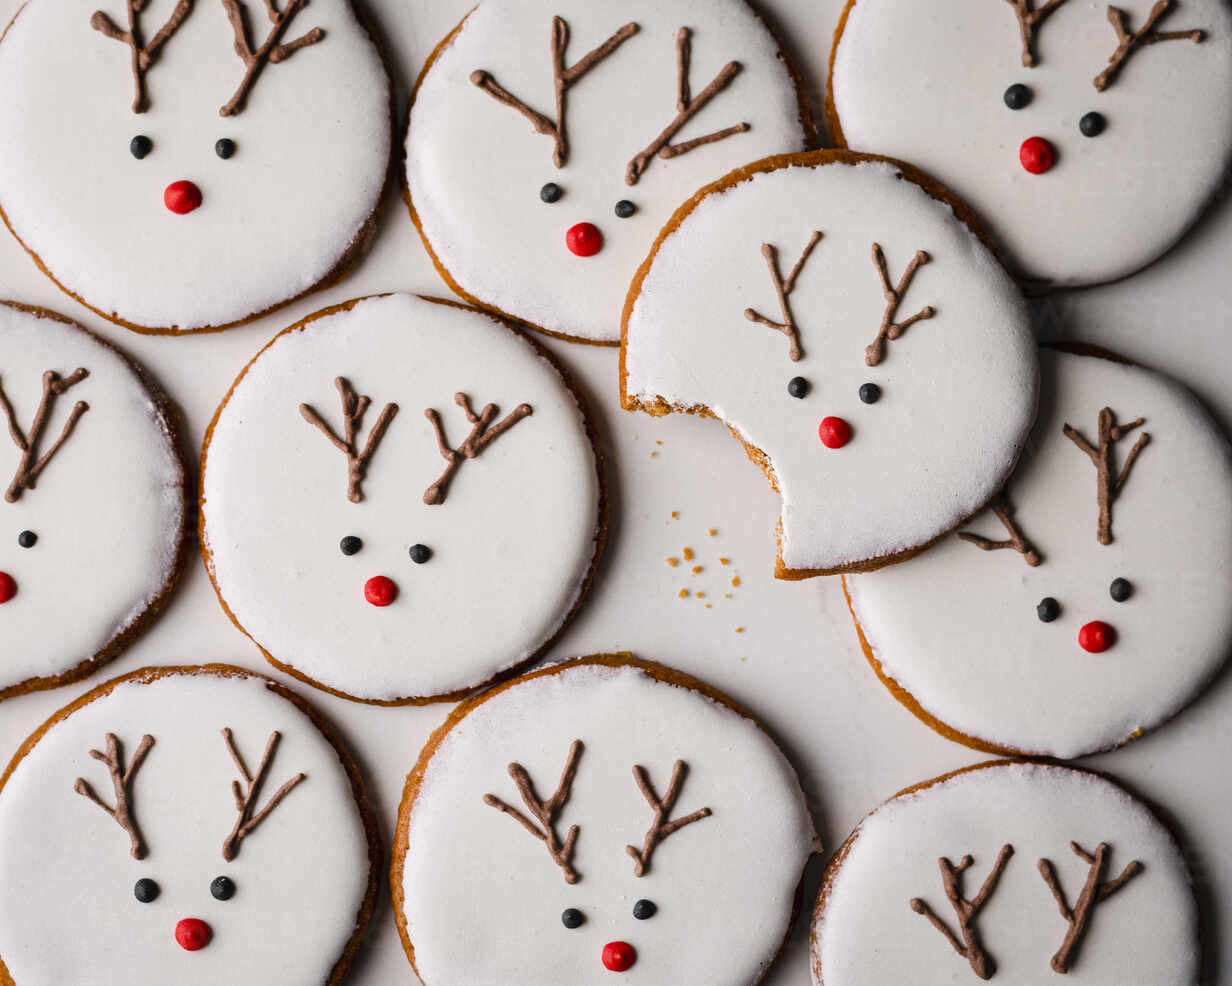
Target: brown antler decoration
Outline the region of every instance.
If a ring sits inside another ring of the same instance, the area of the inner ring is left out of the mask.
[[[973,865],[973,856],[965,855],[956,866],[946,856],[938,860],[945,893],[958,918],[962,941],[958,939],[944,922],[934,913],[926,902],[919,898],[913,898],[908,904],[914,912],[925,916],[950,944],[958,954],[968,961],[974,973],[982,980],[989,980],[995,972],[996,965],[992,958],[983,950],[975,924],[978,914],[995,888],[1005,866],[1014,853],[1013,847],[1007,843],[1001,848],[993,867],[975,898],[968,900],[963,897],[961,890],[962,873]]]
[[[1019,24],[1022,43],[1022,63],[1024,67],[1034,67],[1038,61],[1035,49],[1036,35],[1044,20],[1067,0],[1048,0],[1042,7],[1035,9],[1033,0],[1007,0],[1014,9]]]
[[[614,52],[624,41],[639,31],[639,25],[630,22],[612,34],[609,38],[571,66],[565,65],[566,51],[569,40],[569,27],[562,17],[556,16],[552,20],[551,50],[555,95],[555,121],[532,108],[499,85],[489,71],[480,69],[470,73],[470,81],[499,102],[516,110],[530,122],[535,132],[552,137],[554,141],[553,161],[558,168],[563,167],[568,160],[569,147],[566,123],[566,92],[584,75]]]
[[[677,74],[677,115],[653,141],[630,161],[626,171],[626,183],[631,186],[636,184],[655,155],[667,160],[687,153],[697,148],[749,130],[750,126],[746,121],[700,137],[674,144],[669,143],[683,127],[717,95],[729,86],[742,69],[742,65],[734,60],[727,63],[714,78],[696,97],[692,96],[689,82],[691,51],[691,30],[687,27],[681,27],[676,40]]]
[[[290,791],[306,778],[306,774],[300,772],[282,785],[259,811],[254,811],[255,803],[270,767],[280,735],[276,730],[271,733],[255,777],[249,771],[233,740],[232,731],[224,727],[221,732],[230,755],[247,785],[247,791],[243,790],[238,779],[231,782],[238,815],[234,826],[222,845],[223,860],[230,861],[237,856],[242,842],[271,813]]]
[[[13,479],[5,494],[5,501],[12,502],[19,500],[24,490],[35,488],[40,474],[69,437],[81,416],[89,410],[89,404],[79,400],[73,407],[57,441],[44,455],[38,456],[40,442],[53,410],[56,398],[88,376],[88,370],[79,368],[67,377],[61,378],[56,372],[49,370],[44,373],[42,397],[28,433],[23,431],[17,422],[15,413],[11,403],[0,384],[0,405],[6,417],[11,438],[22,454]]]
[[[578,882],[580,876],[571,864],[579,829],[577,825],[571,826],[565,839],[562,843],[555,827],[557,816],[569,798],[579,759],[584,747],[580,740],[575,740],[571,745],[566,763],[555,793],[545,802],[536,795],[533,783],[524,767],[518,762],[508,764],[508,772],[514,781],[526,807],[543,828],[538,827],[522,813],[494,795],[486,793],[483,798],[484,803],[514,818],[533,836],[544,843],[553,860],[561,869],[566,883],[571,884]]]
[[[916,322],[933,318],[937,311],[930,305],[901,322],[894,322],[899,306],[919,267],[929,262],[930,256],[924,251],[917,251],[896,287],[891,284],[883,248],[875,242],[872,247],[872,258],[879,275],[887,304],[875,339],[866,349],[866,365],[877,366],[884,358],[887,340],[896,341]]]
[[[105,736],[106,753],[91,748],[89,755],[107,766],[112,781],[115,801],[114,807],[107,805],[84,778],[77,778],[74,785],[75,792],[87,798],[105,811],[130,836],[131,854],[134,859],[142,860],[148,853],[130,803],[132,782],[155,741],[149,734],[143,736],[129,766],[125,769],[121,744],[114,734],[108,732]]]
[[[1092,910],[1143,870],[1143,864],[1136,860],[1129,863],[1118,877],[1110,881],[1100,882],[1111,847],[1106,843],[1100,843],[1093,855],[1085,851],[1076,842],[1070,841],[1070,849],[1089,865],[1087,878],[1075,906],[1071,909],[1068,905],[1052,864],[1048,859],[1038,860],[1039,872],[1055,898],[1062,916],[1070,925],[1061,947],[1054,955],[1050,964],[1055,972],[1062,974],[1069,972],[1086,931]]]
[[[363,417],[371,402],[369,396],[357,396],[349,382],[344,377],[337,377],[335,383],[341,397],[345,438],[339,438],[314,409],[306,403],[299,406],[301,416],[317,428],[346,456],[348,465],[348,500],[357,503],[363,501],[362,484],[367,468],[389,425],[399,410],[398,405],[391,402],[386,405],[377,421],[370,431],[366,445],[362,452],[358,451],[357,436]]]
[[[425,410],[425,415],[432,424],[435,432],[440,453],[447,464],[442,474],[424,493],[423,502],[428,505],[438,505],[444,503],[450,481],[465,459],[474,459],[479,453],[522,419],[534,413],[531,406],[524,403],[519,405],[497,424],[490,425],[498,412],[497,405],[490,403],[485,405],[479,415],[475,414],[466,395],[460,392],[455,394],[455,403],[463,409],[468,420],[473,426],[469,436],[456,449],[449,446],[444,434],[441,420],[436,411],[430,408]]]
[[[1174,0],[1159,0],[1154,5],[1144,26],[1136,33],[1131,32],[1127,25],[1127,15],[1124,10],[1110,5],[1107,9],[1107,17],[1117,35],[1119,44],[1109,59],[1109,65],[1094,80],[1095,89],[1102,92],[1110,85],[1132,53],[1140,47],[1166,41],[1187,40],[1197,43],[1204,41],[1205,33],[1197,29],[1160,32],[1155,30],[1155,25],[1173,9]]]
[[[144,113],[150,107],[145,85],[145,73],[153,65],[162,47],[180,27],[191,11],[192,0],[179,0],[167,21],[148,42],[143,44],[139,20],[148,0],[127,0],[128,30],[122,30],[103,10],[96,10],[89,21],[93,28],[108,37],[122,42],[130,48],[132,69],[134,80],[134,101],[131,108],[134,113]]]
[[[1094,446],[1080,433],[1066,422],[1062,432],[1090,457],[1097,470],[1097,500],[1099,509],[1097,536],[1099,543],[1106,545],[1113,543],[1112,524],[1112,507],[1120,494],[1141,451],[1152,440],[1149,433],[1142,433],[1130,451],[1120,472],[1116,475],[1113,459],[1115,444],[1125,436],[1145,423],[1145,418],[1139,418],[1124,425],[1117,425],[1115,415],[1111,408],[1105,407],[1098,414],[1098,447]]]
[[[773,321],[750,308],[746,308],[744,312],[746,319],[766,326],[787,336],[789,343],[789,357],[793,362],[801,360],[803,356],[798,330],[789,300],[798,276],[823,233],[814,231],[785,282],[779,269],[776,247],[764,242],[761,251],[766,261],[778,297],[783,319],[781,323]]]
[[[640,765],[633,766],[633,776],[639,789],[653,810],[652,826],[647,830],[642,850],[627,844],[626,851],[633,858],[635,875],[642,878],[649,870],[652,855],[659,844],[680,829],[692,823],[710,816],[712,812],[709,807],[704,807],[686,816],[669,821],[669,816],[679,795],[687,773],[687,766],[683,760],[676,760],[666,795],[660,799],[655,792],[645,768]]]
[[[959,538],[975,545],[982,550],[989,551],[1004,549],[1012,549],[1021,554],[1028,565],[1032,567],[1039,566],[1043,559],[1034,546],[1027,538],[1014,519],[1014,508],[1007,496],[1003,494],[992,503],[992,510],[1010,535],[1007,540],[995,541],[986,537],[965,531],[959,533]]]
[[[219,111],[223,117],[238,115],[244,108],[246,100],[266,63],[281,63],[301,49],[319,43],[326,36],[320,27],[314,27],[299,38],[284,44],[281,39],[290,23],[307,4],[308,0],[288,0],[282,12],[277,9],[273,0],[265,0],[265,8],[272,26],[263,42],[255,50],[251,43],[245,7],[239,0],[221,0],[234,32],[234,49],[247,69],[234,95]]]

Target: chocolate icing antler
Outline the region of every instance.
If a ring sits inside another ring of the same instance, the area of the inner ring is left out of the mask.
[[[629,162],[626,173],[626,183],[631,186],[636,184],[655,155],[666,160],[685,154],[699,147],[750,130],[750,124],[743,122],[711,134],[674,144],[669,143],[679,131],[718,94],[727,88],[743,66],[737,61],[729,61],[714,78],[696,97],[692,96],[689,82],[691,51],[691,30],[687,27],[680,27],[676,40],[677,74],[677,115],[649,145]]]
[[[823,234],[818,231],[814,231],[785,282],[779,269],[776,248],[768,243],[762,243],[761,252],[766,261],[778,297],[783,319],[782,323],[772,321],[751,308],[746,308],[744,312],[746,319],[766,326],[787,336],[789,343],[789,359],[794,362],[799,361],[803,356],[798,330],[789,300],[797,278]]]
[[[148,43],[143,44],[140,23],[140,15],[150,0],[127,0],[128,31],[122,30],[103,10],[96,10],[90,18],[90,23],[93,28],[108,37],[126,44],[130,48],[132,69],[134,80],[134,101],[131,108],[134,113],[144,113],[150,107],[145,85],[145,73],[155,62],[162,47],[180,27],[191,11],[192,0],[179,0],[169,18]]]
[[[281,63],[301,49],[319,43],[326,35],[320,27],[314,27],[298,38],[285,44],[279,42],[290,23],[307,4],[308,0],[288,0],[282,12],[276,8],[274,0],[265,0],[265,8],[272,26],[261,45],[254,50],[251,42],[245,7],[239,0],[221,0],[234,32],[234,50],[246,67],[244,76],[232,97],[220,110],[220,116],[233,116],[242,112],[249,94],[266,63]]]
[[[551,50],[555,95],[555,120],[549,119],[500,86],[490,72],[482,69],[476,70],[469,76],[471,82],[501,103],[518,111],[530,122],[535,132],[552,137],[554,141],[553,162],[559,169],[567,163],[569,149],[566,122],[566,92],[584,75],[614,52],[624,41],[639,31],[637,23],[629,23],[620,28],[605,41],[571,66],[565,64],[565,54],[569,39],[569,27],[562,17],[556,16],[552,20]]]
[[[1002,494],[992,503],[992,510],[1010,535],[1007,540],[995,541],[983,536],[967,531],[959,532],[958,537],[986,551],[1013,549],[1023,556],[1027,564],[1032,567],[1039,566],[1043,559],[1032,543],[1025,535],[1014,519],[1014,508],[1006,495]]]
[[[1094,86],[1099,91],[1104,91],[1112,82],[1130,56],[1140,47],[1166,41],[1189,40],[1196,44],[1204,41],[1205,33],[1201,30],[1195,29],[1161,32],[1155,30],[1156,24],[1170,13],[1176,0],[1158,0],[1153,7],[1144,26],[1136,33],[1130,31],[1127,25],[1127,15],[1124,10],[1110,5],[1107,9],[1107,17],[1117,36],[1119,44],[1109,59],[1109,65],[1094,80]]]
[[[866,365],[877,366],[883,359],[887,340],[894,341],[900,338],[905,331],[918,321],[930,319],[937,313],[934,307],[928,306],[901,322],[894,322],[900,303],[910,286],[919,267],[929,262],[930,256],[923,250],[917,251],[896,287],[891,284],[883,249],[877,242],[872,245],[872,258],[879,275],[884,296],[887,302],[878,332],[874,340],[866,349]]]
[[[1118,877],[1110,881],[1100,882],[1111,846],[1101,842],[1093,855],[1085,851],[1076,842],[1070,841],[1070,849],[1089,865],[1088,875],[1079,897],[1073,908],[1069,907],[1051,862],[1045,858],[1038,861],[1039,872],[1052,893],[1062,916],[1070,925],[1061,947],[1054,955],[1050,964],[1055,972],[1063,974],[1069,971],[1086,932],[1091,913],[1097,905],[1111,896],[1143,870],[1143,864],[1136,860],[1129,863]]]
[[[335,381],[341,400],[344,422],[345,439],[339,438],[314,409],[306,403],[300,404],[299,409],[302,417],[321,431],[347,458],[348,470],[348,500],[357,503],[363,501],[362,484],[368,465],[389,425],[399,410],[398,405],[391,402],[386,405],[377,421],[370,431],[366,445],[362,453],[358,450],[357,437],[363,417],[371,402],[367,395],[357,396],[350,383],[340,375]]]
[[[975,924],[978,914],[995,888],[1005,866],[1014,853],[1013,847],[1007,843],[1001,849],[989,874],[975,898],[968,900],[962,896],[961,885],[962,873],[973,865],[974,860],[970,854],[963,856],[956,866],[947,857],[941,857],[938,861],[945,893],[958,919],[962,942],[934,912],[921,898],[912,898],[909,905],[915,913],[925,916],[944,937],[959,955],[967,959],[974,973],[982,980],[989,980],[997,970],[994,960],[984,952]]]
[[[710,816],[712,812],[709,807],[704,807],[686,816],[669,821],[670,814],[679,795],[687,773],[687,765],[683,760],[676,760],[667,793],[660,799],[655,792],[645,768],[634,764],[633,773],[636,784],[653,811],[652,823],[646,834],[641,851],[632,845],[626,845],[626,852],[633,858],[635,876],[642,877],[649,871],[652,855],[659,844],[683,827]]]
[[[307,778],[305,773],[299,773],[282,785],[271,797],[263,808],[254,813],[254,807],[262,785],[268,773],[280,735],[276,730],[271,733],[255,778],[249,771],[233,740],[232,731],[224,727],[221,732],[230,755],[247,785],[247,791],[242,790],[239,780],[232,780],[232,789],[238,814],[234,826],[222,845],[223,860],[230,861],[238,854],[243,839],[259,826],[295,786]]]
[[[81,416],[89,410],[89,404],[79,400],[73,407],[58,439],[46,453],[39,457],[38,452],[43,433],[49,421],[57,398],[89,375],[87,370],[79,368],[63,379],[54,371],[49,370],[44,373],[42,397],[28,433],[24,432],[19,425],[11,403],[0,384],[0,405],[6,417],[11,438],[22,454],[13,479],[5,494],[5,501],[12,502],[19,500],[24,490],[35,488],[40,474],[67,440]]]
[[[130,837],[131,853],[134,859],[142,860],[148,853],[130,803],[132,782],[155,741],[153,737],[147,734],[143,736],[129,766],[125,769],[122,747],[115,734],[107,733],[105,737],[106,753],[93,749],[89,751],[90,756],[106,765],[112,781],[115,801],[114,807],[107,805],[94,791],[90,784],[83,778],[77,778],[74,785],[74,791],[90,800],[113,818],[116,822]]]
[[[495,795],[487,794],[483,796],[484,803],[514,818],[533,836],[544,843],[554,862],[561,868],[565,882],[571,884],[578,882],[580,876],[571,864],[579,829],[577,825],[571,826],[565,839],[562,843],[555,827],[557,816],[569,798],[579,759],[584,748],[581,740],[575,740],[571,745],[566,763],[556,790],[552,797],[545,801],[536,796],[533,782],[524,767],[518,762],[511,762],[507,768],[516,785],[526,807],[543,828],[537,828],[530,819]]]
[[[444,503],[450,481],[465,459],[473,459],[485,448],[524,418],[532,414],[533,410],[529,404],[520,404],[501,421],[489,427],[498,412],[497,405],[490,403],[485,405],[479,415],[475,414],[466,395],[460,392],[455,394],[455,403],[463,409],[468,420],[473,426],[469,436],[456,449],[449,446],[444,434],[441,420],[436,411],[430,408],[425,410],[425,415],[433,425],[440,453],[447,464],[442,474],[424,493],[423,502],[428,505],[438,505]]]
[[[1037,10],[1034,5],[1035,0],[1007,0],[1014,9],[1019,24],[1022,43],[1022,65],[1029,68],[1036,66],[1038,60],[1035,50],[1036,35],[1045,19],[1068,0],[1049,0]]]
[[[1097,500],[1099,509],[1097,536],[1099,543],[1106,545],[1113,543],[1112,524],[1112,507],[1119,496],[1141,451],[1152,440],[1149,433],[1141,434],[1131,449],[1119,474],[1115,474],[1113,459],[1116,443],[1129,433],[1145,424],[1145,418],[1139,418],[1124,425],[1116,425],[1116,415],[1109,406],[1098,412],[1098,447],[1094,446],[1080,433],[1067,423],[1063,427],[1063,433],[1089,456],[1097,470]]]

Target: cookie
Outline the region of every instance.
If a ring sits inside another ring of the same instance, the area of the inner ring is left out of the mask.
[[[786,937],[803,868],[819,845],[796,774],[776,744],[751,717],[716,690],[678,672],[624,654],[576,659],[517,679],[460,705],[430,739],[408,778],[399,815],[391,876],[397,925],[417,976],[432,986],[458,986],[465,983],[607,983],[615,971],[626,982],[749,986],[762,978]]]
[[[172,591],[187,552],[189,522],[186,474],[172,409],[138,367],[104,341],[51,311],[0,301],[0,565],[0,698],[78,681],[121,653],[152,621]]]
[[[1040,418],[1023,463],[993,507],[925,555],[894,570],[847,579],[849,598],[866,653],[880,677],[911,710],[947,736],[980,749],[1071,758],[1116,746],[1165,721],[1184,707],[1221,668],[1232,646],[1232,574],[1225,560],[1232,554],[1232,451],[1220,429],[1191,393],[1157,373],[1100,356],[1044,350]]]
[[[1161,256],[1194,222],[1217,191],[1232,155],[1232,106],[1224,95],[1232,84],[1232,11],[1223,0],[1122,0],[1115,6],[1090,0],[954,0],[904,4],[895,0],[848,0],[832,48],[827,114],[831,133],[840,146],[901,156],[928,170],[965,198],[986,220],[1019,275],[1036,289],[1089,285],[1127,276]]]
[[[346,0],[269,0],[264,9],[252,0],[31,0],[20,9],[0,43],[0,128],[7,150],[0,158],[0,207],[6,222],[40,268],[65,291],[103,317],[138,331],[177,333],[219,329],[246,322],[346,274],[367,240],[392,158],[391,84],[376,46]]]
[[[700,413],[725,422],[782,497],[776,576],[791,579],[876,567],[908,557],[982,508],[1002,485],[1019,455],[1035,413],[1038,358],[1025,303],[966,210],[926,176],[899,162],[840,151],[771,158],[738,170],[693,196],[669,221],[630,289],[624,312],[621,370],[622,405],[656,415],[674,412]]]
[[[0,978],[16,986],[73,983],[120,986],[136,983],[215,984],[340,983],[375,906],[379,836],[356,766],[321,719],[301,698],[270,679],[231,666],[147,668],[104,683],[56,713],[25,742],[0,780],[0,879],[7,890],[0,901]]]
[[[360,701],[395,704],[454,698],[527,665],[543,653],[575,611],[589,586],[606,531],[605,492],[589,419],[576,392],[547,353],[523,334],[479,312],[455,304],[396,294],[353,301],[317,313],[284,331],[249,364],[222,403],[205,437],[201,491],[203,555],[220,600],[233,620],[255,641],[274,665],[317,687]]]
[[[1150,808],[1107,777],[1062,766],[1000,760],[977,765],[910,787],[867,816],[828,864],[812,928],[813,979],[818,986],[880,986],[887,983],[971,983],[986,979],[1003,986],[1025,986],[1054,981],[1057,973],[1091,986],[1197,986],[1200,970],[1199,914],[1185,858],[1170,832]]]
[[[575,341],[617,344],[619,311],[627,285],[656,233],[679,203],[703,184],[752,159],[811,146],[815,136],[803,90],[774,36],[746,0],[625,0],[616,7],[604,0],[483,0],[432,53],[414,89],[406,145],[406,189],[412,217],[441,276],[460,297]]]

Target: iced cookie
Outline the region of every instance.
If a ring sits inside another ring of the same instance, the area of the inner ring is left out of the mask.
[[[1040,986],[1061,976],[1091,986],[1197,986],[1201,963],[1198,910],[1187,865],[1173,836],[1149,807],[1104,776],[1061,766],[1000,760],[971,767],[910,787],[867,816],[829,863],[814,916],[812,935],[813,978],[817,986],[883,986],[890,983],[975,983],[983,979],[1004,986]]]
[[[224,328],[249,320],[348,273],[368,237],[389,166],[392,136],[390,83],[376,46],[345,0],[111,0],[31,0],[21,8],[0,43],[0,128],[6,147],[0,158],[0,205],[4,219],[41,269],[65,291],[104,317],[138,331],[187,332]]]
[[[1225,437],[1194,396],[1159,374],[1106,358],[1045,349],[1041,409],[1028,456],[989,510],[910,565],[847,580],[849,598],[867,656],[884,682],[916,714],[943,734],[979,749],[1070,758],[1115,746],[1159,724],[1183,708],[1222,666],[1232,646],[1232,569],[1232,452]]]
[[[532,662],[546,649],[580,603],[590,583],[607,525],[600,463],[581,401],[548,354],[523,334],[472,309],[404,294],[356,300],[318,313],[284,331],[249,364],[228,394],[207,433],[202,464],[202,552],[220,599],[230,615],[277,667],[336,694],[383,705],[453,698]]]
[[[1018,273],[1035,287],[1091,285],[1131,274],[1159,257],[1189,228],[1218,189],[1232,154],[1232,103],[1224,97],[1232,84],[1232,10],[1224,0],[1122,0],[1115,6],[1093,0],[953,0],[905,3],[900,0],[848,0],[833,46],[827,110],[831,134],[841,146],[904,157],[931,172],[968,201],[988,223]]]
[[[230,666],[147,668],[105,683],[58,712],[25,742],[0,781],[0,976],[12,986],[172,984],[176,986],[268,986],[275,983],[340,983],[375,906],[379,836],[356,766],[320,718],[301,698],[270,679]]]
[[[406,149],[406,179],[411,215],[442,277],[459,296],[569,339],[612,344],[619,341],[619,310],[630,279],[671,210],[699,187],[743,163],[773,153],[803,150],[815,138],[805,99],[774,35],[744,0],[482,0],[429,58],[413,95]]]
[[[1001,486],[1020,453],[1036,409],[1037,354],[1024,301],[966,212],[926,177],[900,162],[825,151],[774,158],[740,169],[700,192],[673,215],[632,285],[624,311],[621,386],[623,407],[658,415],[674,412],[702,413],[725,422],[782,496],[776,576],[791,579],[878,567],[914,554],[982,508]]]
[[[140,369],[105,342],[50,311],[0,301],[0,540],[0,698],[78,681],[121,653],[151,622],[171,592],[186,552],[188,514],[185,470],[171,409]]]
[[[686,986],[750,986],[760,980],[785,941],[805,861],[819,848],[803,793],[787,759],[759,724],[716,690],[675,671],[624,655],[578,659],[526,675],[462,704],[430,738],[406,784],[399,816],[391,877],[397,925],[419,979],[434,986],[472,983],[604,985],[618,972],[621,982]]]

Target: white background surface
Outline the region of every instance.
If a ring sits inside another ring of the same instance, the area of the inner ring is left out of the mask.
[[[772,577],[777,498],[721,424],[680,417],[655,420],[618,409],[616,350],[551,343],[593,400],[611,465],[609,487],[614,508],[608,550],[591,596],[554,656],[627,648],[703,677],[745,703],[771,727],[799,769],[827,848],[836,848],[865,813],[901,787],[984,757],[933,734],[888,695],[861,656],[837,581],[775,582]],[[1232,257],[1232,203],[1223,202],[1174,254],[1125,284],[1053,298],[1039,305],[1043,335],[1096,342],[1174,374],[1196,389],[1227,427],[1232,424],[1232,393],[1228,392],[1227,268]],[[0,296],[54,308],[98,331],[143,361],[182,409],[193,459],[212,411],[239,370],[277,330],[310,311],[347,298],[388,289],[447,293],[432,269],[399,199],[390,194],[375,247],[347,282],[255,324],[220,335],[176,339],[140,337],[105,323],[64,295],[41,275],[13,239],[0,231]],[[1226,848],[1232,796],[1226,764],[1232,745],[1232,676],[1226,674],[1176,722],[1120,751],[1092,760],[1167,809],[1189,850],[1208,927],[1208,967],[1204,983],[1232,982],[1232,957],[1224,944],[1232,927],[1232,853]],[[148,664],[227,661],[271,672],[254,647],[224,617],[197,558],[166,613],[141,642],[94,681]],[[388,841],[402,784],[424,738],[447,714],[447,706],[385,710],[309,694],[342,728],[370,781],[372,797]],[[401,104],[425,56],[469,8],[470,0],[378,0],[371,11],[388,42]],[[763,5],[799,60],[817,108],[840,0],[768,0]],[[349,981],[356,986],[414,983],[384,895],[371,937]],[[89,684],[9,700],[0,707],[0,759],[6,759],[27,734]],[[800,919],[788,949],[767,981],[775,986],[808,984],[807,918]],[[664,564],[687,544],[695,550],[702,574]],[[706,592],[706,600],[677,598],[682,586]],[[0,0],[0,20],[8,21],[18,0]],[[811,875],[809,904],[821,868]],[[83,168],[93,149],[82,147]]]

